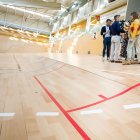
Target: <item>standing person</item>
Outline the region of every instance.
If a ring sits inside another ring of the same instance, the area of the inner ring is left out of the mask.
[[[111,40],[111,33],[110,32],[111,28],[110,23],[111,25],[111,21],[112,20],[108,19],[106,21],[106,26],[103,26],[101,30],[101,34],[103,37],[103,53],[102,55],[103,59],[104,62],[105,58],[105,53],[107,50],[107,60],[109,60],[110,54]]]
[[[121,46],[120,57],[123,59],[121,60],[125,59],[126,61],[127,57],[127,52],[128,38],[128,33],[126,32],[123,36],[123,40],[121,44],[122,44]]]
[[[120,15],[116,15],[115,14],[114,19],[115,20],[111,27],[111,32],[112,36],[111,43],[111,57],[110,55],[111,62],[119,63],[121,61],[118,61],[119,52],[120,44],[121,37],[120,34],[124,31],[122,31],[120,23],[119,24],[120,19]]]
[[[131,22],[129,33],[130,37],[129,35],[129,40],[127,50],[127,61],[126,61],[122,64],[126,65],[130,65],[134,63],[135,54],[137,54],[138,61],[140,61],[140,22],[139,17],[137,12],[132,12],[130,16]]]

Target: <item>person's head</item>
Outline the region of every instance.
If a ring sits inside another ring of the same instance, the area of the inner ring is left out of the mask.
[[[137,20],[139,16],[137,12],[132,12],[130,15],[130,17],[131,21],[135,20],[136,18]]]
[[[106,20],[106,25],[109,26],[111,25],[111,20],[109,19]]]
[[[120,21],[120,15],[115,15],[114,18],[115,21]]]

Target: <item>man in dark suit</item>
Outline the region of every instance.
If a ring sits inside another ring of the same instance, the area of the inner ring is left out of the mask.
[[[111,31],[110,33],[111,29],[111,25],[110,27],[112,21],[109,19],[107,19],[106,22],[106,26],[103,26],[101,30],[101,34],[103,37],[103,44],[104,48],[103,46],[103,52],[102,57],[103,55],[103,62],[105,59],[105,53],[107,50],[107,59],[108,61],[110,57],[110,53],[111,41]]]

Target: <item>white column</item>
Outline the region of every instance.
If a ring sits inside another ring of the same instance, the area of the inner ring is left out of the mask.
[[[71,31],[71,26],[70,24],[68,31],[68,37],[70,35]]]
[[[91,17],[90,15],[87,19],[86,28],[85,27],[85,32],[87,32],[91,29],[90,28]]]

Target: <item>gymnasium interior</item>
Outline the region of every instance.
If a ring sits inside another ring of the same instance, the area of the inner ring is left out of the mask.
[[[129,65],[122,65],[122,63],[112,63],[106,60],[102,62],[103,37],[101,34],[101,28],[106,24],[106,20],[111,19],[114,23],[114,15],[120,15],[121,20],[129,21],[130,13],[136,11],[140,15],[140,0],[0,0],[0,140],[140,140],[140,63]]]

